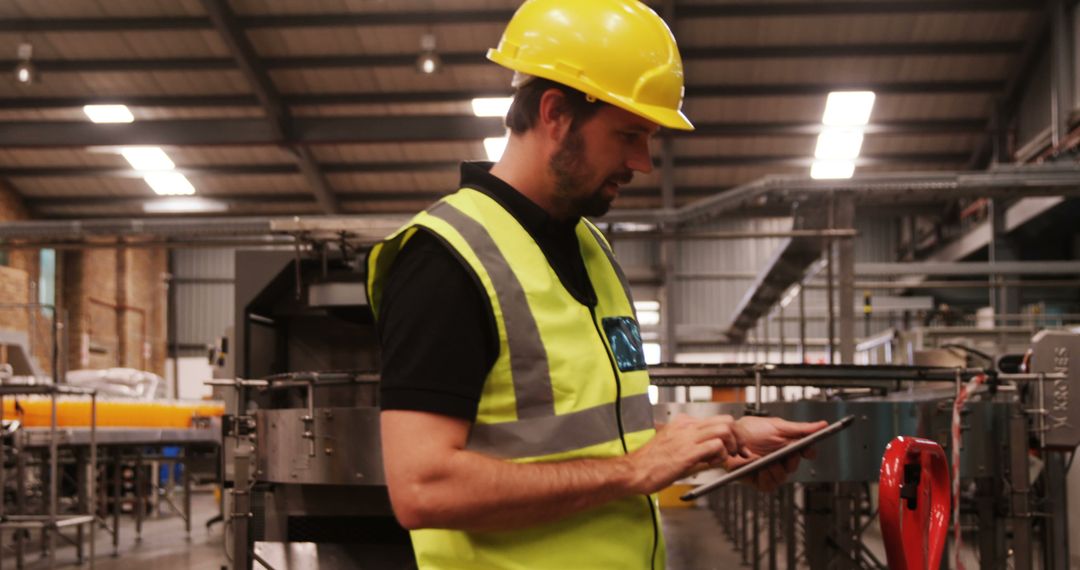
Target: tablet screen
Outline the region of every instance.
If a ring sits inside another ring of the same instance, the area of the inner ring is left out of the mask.
[[[798,453],[817,442],[843,430],[854,422],[855,416],[849,415],[810,435],[793,442],[756,460],[727,473],[716,480],[696,487],[679,498],[684,501],[691,501],[733,481],[737,480],[754,473],[767,466],[784,459],[794,453]]]

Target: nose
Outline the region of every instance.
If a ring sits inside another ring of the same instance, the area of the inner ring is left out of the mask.
[[[625,166],[632,171],[648,174],[653,171],[653,165],[648,138],[641,144],[634,146],[629,155]]]

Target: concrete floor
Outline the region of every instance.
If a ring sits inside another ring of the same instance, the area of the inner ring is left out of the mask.
[[[147,519],[144,523],[141,542],[135,543],[134,520],[130,515],[121,517],[119,557],[112,557],[112,536],[99,528],[97,534],[96,546],[97,552],[95,568],[101,570],[129,570],[133,568],[156,570],[219,570],[226,562],[223,552],[222,525],[218,523],[208,532],[204,526],[206,521],[217,513],[217,506],[210,494],[192,494],[192,530],[190,538],[185,535],[183,520],[178,516],[165,516],[155,519]],[[75,548],[65,545],[56,551],[56,568],[69,569],[88,569],[90,564],[77,565]],[[47,567],[47,560],[42,558],[39,551],[28,550],[26,569],[39,569]],[[3,568],[15,568],[15,559],[6,541]]]
[[[102,570],[116,570],[138,568],[157,570],[218,570],[227,565],[223,550],[223,529],[219,522],[208,532],[204,523],[217,513],[217,507],[209,493],[192,496],[193,519],[191,538],[185,535],[183,522],[177,515],[145,520],[141,542],[135,543],[134,518],[121,517],[120,557],[112,557],[111,537],[103,531],[98,530],[96,568]],[[740,568],[738,555],[732,551],[728,542],[722,538],[714,517],[706,509],[666,509],[663,513],[664,529],[668,554],[668,570],[695,570]],[[74,547],[64,546],[57,550],[57,569],[87,569],[89,564],[77,565]],[[47,568],[47,561],[41,558],[39,552],[31,551],[27,556],[27,569]],[[15,568],[14,559],[10,554],[3,559],[3,568]]]

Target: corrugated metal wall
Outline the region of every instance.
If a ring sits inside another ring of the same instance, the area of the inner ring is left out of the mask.
[[[645,240],[616,239],[612,240],[612,242],[616,257],[626,272],[631,275],[638,272],[659,272],[659,243],[655,241]],[[635,301],[656,301],[658,296],[658,289],[655,283],[642,283],[632,279],[632,290]]]
[[[683,330],[722,330],[728,326],[739,303],[748,292],[757,275],[782,242],[782,238],[677,242],[676,273],[680,276],[674,288],[676,326]],[[896,219],[860,215],[855,222],[859,234],[855,242],[856,262],[895,262],[899,239]],[[659,268],[657,242],[639,240],[616,240],[616,254],[625,268]],[[704,231],[785,231],[791,228],[791,218],[752,218],[722,220],[694,228]],[[827,335],[827,325],[825,320],[826,294],[824,290],[807,289],[805,302],[808,316],[807,339],[824,339]],[[792,340],[798,337],[797,304],[793,303],[785,313],[785,335]],[[879,314],[872,317],[869,330],[877,333],[899,317]],[[635,295],[640,301],[656,288],[645,284],[635,284]],[[862,337],[865,329],[861,309],[857,313],[856,336]],[[769,327],[770,338],[774,343],[779,335],[779,322],[774,320]],[[693,279],[694,274],[726,274],[725,278]],[[763,326],[753,333],[756,339],[764,336]],[[687,347],[681,352],[700,352],[705,349]],[[861,304],[863,291],[856,291],[857,300]]]
[[[744,273],[756,275],[762,268],[783,240],[779,238],[679,242],[675,274],[700,273]],[[713,324],[728,323],[736,306],[745,294],[753,281],[751,277],[720,280],[692,280],[680,279],[674,289],[676,324]],[[791,218],[725,219],[696,227],[702,231],[785,231],[791,229]]]
[[[176,334],[181,356],[205,355],[207,345],[211,344],[224,333],[226,327],[232,325],[234,310],[234,249],[195,249],[191,250],[175,250],[171,253],[173,265],[177,313]]]

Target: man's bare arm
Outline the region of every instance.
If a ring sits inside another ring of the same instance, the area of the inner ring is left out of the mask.
[[[672,420],[652,441],[630,455],[607,459],[586,459],[544,463],[513,463],[464,449],[470,422],[431,413],[390,410],[381,413],[383,457],[392,503],[399,522],[407,528],[447,528],[476,531],[517,529],[557,520],[623,497],[653,493],[693,471],[722,464],[729,454],[738,452],[730,415],[697,421],[683,416]]]

